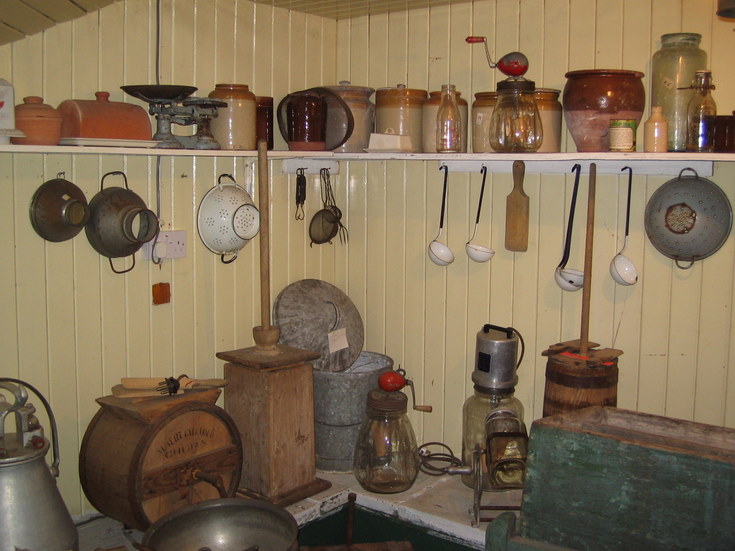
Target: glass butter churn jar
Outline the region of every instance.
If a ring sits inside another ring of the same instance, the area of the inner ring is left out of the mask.
[[[707,68],[707,53],[699,47],[701,35],[697,33],[669,33],[661,36],[661,48],[652,56],[651,101],[651,106],[661,106],[668,125],[668,151],[685,151],[687,138],[687,108],[693,93],[691,87],[696,71]]]
[[[540,116],[534,96],[535,83],[522,77],[511,77],[497,83],[497,101],[492,114],[490,125],[490,145],[496,152],[533,152],[538,150],[543,140],[543,130]]]
[[[383,373],[378,380],[380,388],[369,391],[367,399],[367,418],[361,425],[354,454],[353,469],[354,475],[362,487],[369,491],[379,493],[396,493],[405,491],[412,486],[418,474],[420,462],[415,434],[407,416],[408,397],[399,390],[408,384],[414,396],[412,383],[404,377],[405,372],[400,369]],[[415,410],[430,412],[431,406],[414,406]]]
[[[513,395],[518,380],[516,372],[523,358],[524,348],[522,336],[516,329],[487,324],[477,333],[475,366],[472,376],[475,391],[465,402],[463,409],[462,463],[474,467],[472,472],[462,475],[462,482],[471,489],[476,487],[477,477],[481,475],[482,491],[521,488],[525,477],[525,464],[527,445],[527,435],[524,423],[524,409],[522,403]],[[521,353],[518,357],[518,346],[521,342]],[[477,459],[484,455],[484,460]]]

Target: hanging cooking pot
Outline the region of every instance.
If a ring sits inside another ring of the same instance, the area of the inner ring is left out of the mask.
[[[342,146],[351,137],[354,127],[354,118],[349,106],[338,94],[326,88],[317,87],[289,94],[282,99],[277,108],[277,116],[280,132],[291,150],[333,150]]]
[[[38,188],[34,194],[30,206],[30,218],[32,226],[39,235],[46,240],[54,242],[61,242],[75,237],[89,220],[89,207],[85,196],[81,189],[71,182],[63,179],[64,173],[60,172],[55,179],[47,181]]]
[[[159,232],[159,222],[156,214],[147,208],[143,200],[129,188],[126,175],[120,171],[112,171],[102,176],[100,192],[92,198],[89,205],[90,218],[85,228],[87,237],[91,245],[99,254],[108,257],[112,271],[119,274],[128,272],[135,267],[135,254],[145,242],[152,240]],[[132,256],[132,265],[123,271],[115,269],[112,258]],[[122,175],[125,187],[114,187],[104,188],[104,182],[107,176]]]
[[[700,260],[713,254],[726,242],[732,227],[732,210],[731,205],[724,192],[712,181],[699,177],[693,168],[684,168],[677,177],[668,181],[655,191],[647,203],[645,213],[645,229],[649,239],[655,248],[664,255],[673,259],[678,267],[684,269],[690,268],[696,260]],[[694,176],[682,176],[686,170],[693,172]]]
[[[258,209],[254,204],[249,193],[242,187],[238,185],[232,175],[223,174],[219,176],[217,184],[206,193],[199,206],[197,218],[197,226],[200,238],[205,246],[211,251],[220,255],[223,263],[231,263],[236,259],[239,252],[258,232],[260,227],[260,218]],[[231,182],[222,182],[223,178],[229,178]],[[230,259],[226,259],[227,255],[231,255]]]

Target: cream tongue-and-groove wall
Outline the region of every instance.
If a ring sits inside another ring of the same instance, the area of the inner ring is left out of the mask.
[[[485,322],[515,327],[523,334],[528,350],[519,371],[518,396],[526,406],[528,422],[541,416],[546,359],[540,355],[550,344],[579,337],[581,293],[565,293],[554,284],[553,273],[560,257],[572,183],[571,175],[526,175],[525,188],[531,200],[530,249],[516,254],[504,249],[505,198],[511,188],[510,174],[490,174],[478,240],[498,251],[488,264],[471,263],[462,251],[473,226],[481,175],[450,173],[447,232],[457,260],[443,269],[426,259],[426,245],[437,233],[442,181],[435,162],[405,161],[343,162],[332,181],[349,230],[349,244],[310,246],[306,224],[320,205],[318,178],[309,176],[305,221],[294,220],[294,177],[280,174],[280,162],[271,162],[272,294],[301,278],[321,278],[342,288],[358,306],[366,326],[365,349],[390,355],[415,380],[419,402],[434,405],[433,414],[410,413],[419,441],[441,440],[459,453],[463,402],[470,392],[476,333]],[[27,212],[31,197],[40,184],[62,172],[92,199],[105,172],[124,169],[134,190],[156,210],[156,158],[143,156],[8,154],[0,154],[0,233],[6,237],[0,243],[0,344],[5,362],[0,374],[30,381],[49,398],[60,426],[62,493],[74,515],[89,510],[78,482],[76,462],[82,437],[101,397],[124,375],[221,377],[223,367],[214,352],[252,345],[251,328],[260,323],[257,239],[229,266],[201,245],[196,232],[196,206],[220,173],[229,172],[251,189],[256,181],[252,158],[161,158],[160,215],[164,228],[187,231],[187,257],[156,266],[141,259],[130,274],[116,276],[83,236],[61,243],[44,242],[32,229]],[[735,109],[734,24],[715,17],[715,0],[484,0],[337,21],[244,0],[165,0],[161,2],[161,83],[192,84],[205,96],[217,82],[241,82],[278,102],[287,92],[345,80],[375,88],[400,84],[431,90],[451,81],[470,102],[474,93],[493,89],[496,75],[488,69],[482,47],[466,45],[465,35],[487,35],[494,55],[523,50],[531,61],[530,77],[540,86],[562,89],[566,70],[596,67],[642,70],[649,90],[650,59],[664,32],[701,32],[717,88],[714,94],[722,113]],[[627,251],[642,275],[635,287],[616,287],[608,273],[608,263],[623,242],[626,177],[602,174],[598,179],[590,337],[596,342],[625,351],[620,360],[619,407],[735,427],[735,380],[733,306],[735,247],[732,238],[714,255],[684,272],[656,251],[644,236],[643,213],[647,199],[668,177],[634,175],[630,242]],[[122,94],[119,85],[155,82],[155,1],[123,0],[83,17],[0,48],[0,76],[14,83],[17,98],[39,94],[53,106],[68,98],[88,99],[98,90],[110,90],[113,100],[135,101]],[[585,173],[569,267],[582,267],[586,194]],[[735,201],[735,163],[718,163],[712,178]],[[172,303],[153,307],[150,288],[156,282],[171,282]],[[565,132],[566,148],[575,149]],[[286,148],[278,135],[276,148]]]

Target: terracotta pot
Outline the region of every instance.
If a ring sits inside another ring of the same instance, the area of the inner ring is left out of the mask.
[[[645,104],[645,93],[642,81],[643,73],[637,71],[619,70],[594,69],[573,71],[566,73],[567,82],[563,92],[563,105],[566,124],[575,142],[578,152],[596,152],[609,150],[609,120],[614,119],[632,119],[640,123]]]
[[[62,115],[58,110],[48,105],[43,103],[43,98],[36,96],[28,96],[23,99],[24,103],[15,106],[15,116],[17,128],[25,133],[26,138],[11,138],[12,143],[26,145],[58,145],[60,138]]]

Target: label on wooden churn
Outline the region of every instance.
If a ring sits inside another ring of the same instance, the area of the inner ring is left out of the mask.
[[[341,328],[327,334],[328,340],[329,352],[332,353],[348,348],[349,344],[347,338],[346,328]]]

